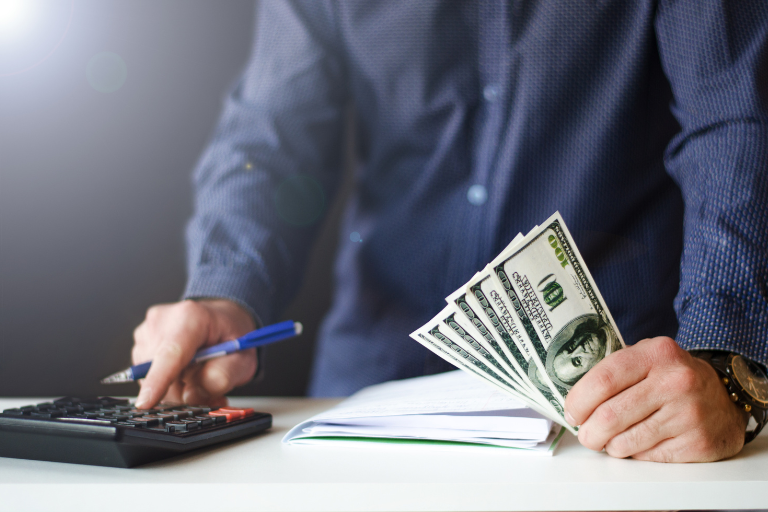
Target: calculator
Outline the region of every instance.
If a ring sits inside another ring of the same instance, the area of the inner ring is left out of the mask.
[[[182,404],[162,403],[151,409],[138,409],[127,399],[108,397],[64,397],[53,401],[5,410],[0,413],[0,457],[6,457],[127,468],[160,460],[197,449],[259,433],[271,427],[272,415],[247,408],[228,407],[216,408]]]

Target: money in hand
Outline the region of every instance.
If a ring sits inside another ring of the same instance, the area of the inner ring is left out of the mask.
[[[429,322],[413,333],[411,337],[445,360],[523,401],[539,413],[552,419],[575,433],[576,429],[564,420],[564,402],[569,391],[582,376],[606,356],[625,346],[614,321],[558,212],[524,236],[519,235],[492,261],[467,283],[447,298],[447,306]]]

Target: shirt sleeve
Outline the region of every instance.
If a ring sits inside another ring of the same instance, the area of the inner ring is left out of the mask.
[[[334,36],[333,11],[323,2],[292,2],[282,0],[260,2],[251,57],[240,79],[226,100],[216,130],[193,175],[195,194],[194,213],[186,229],[188,279],[183,298],[217,297],[230,299],[246,307],[259,323],[269,324],[276,320],[299,286],[316,229],[340,181],[343,160],[341,152],[345,98],[344,72]]]
[[[682,130],[671,143],[665,156],[667,170],[680,186],[685,204],[684,239],[680,288],[675,304],[679,322],[678,343],[685,349],[716,349],[737,352],[764,364],[768,363],[768,160],[768,4],[765,0],[715,1],[662,0],[658,8],[655,27],[662,64],[670,82],[674,98],[673,110]]]

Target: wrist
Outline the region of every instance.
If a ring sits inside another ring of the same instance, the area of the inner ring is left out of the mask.
[[[762,367],[756,363],[738,354],[724,351],[704,350],[691,350],[691,354],[709,365],[715,372],[721,384],[726,390],[728,399],[735,405],[740,412],[739,416],[743,422],[745,434],[745,444],[753,440],[768,421],[768,377]]]

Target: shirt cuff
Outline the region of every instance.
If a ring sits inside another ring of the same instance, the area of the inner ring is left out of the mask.
[[[677,341],[682,348],[688,350],[721,350],[738,353],[765,366],[768,361],[768,303],[761,301],[747,300],[735,297],[722,295],[706,295],[691,298],[684,302],[678,313],[679,325]]]

